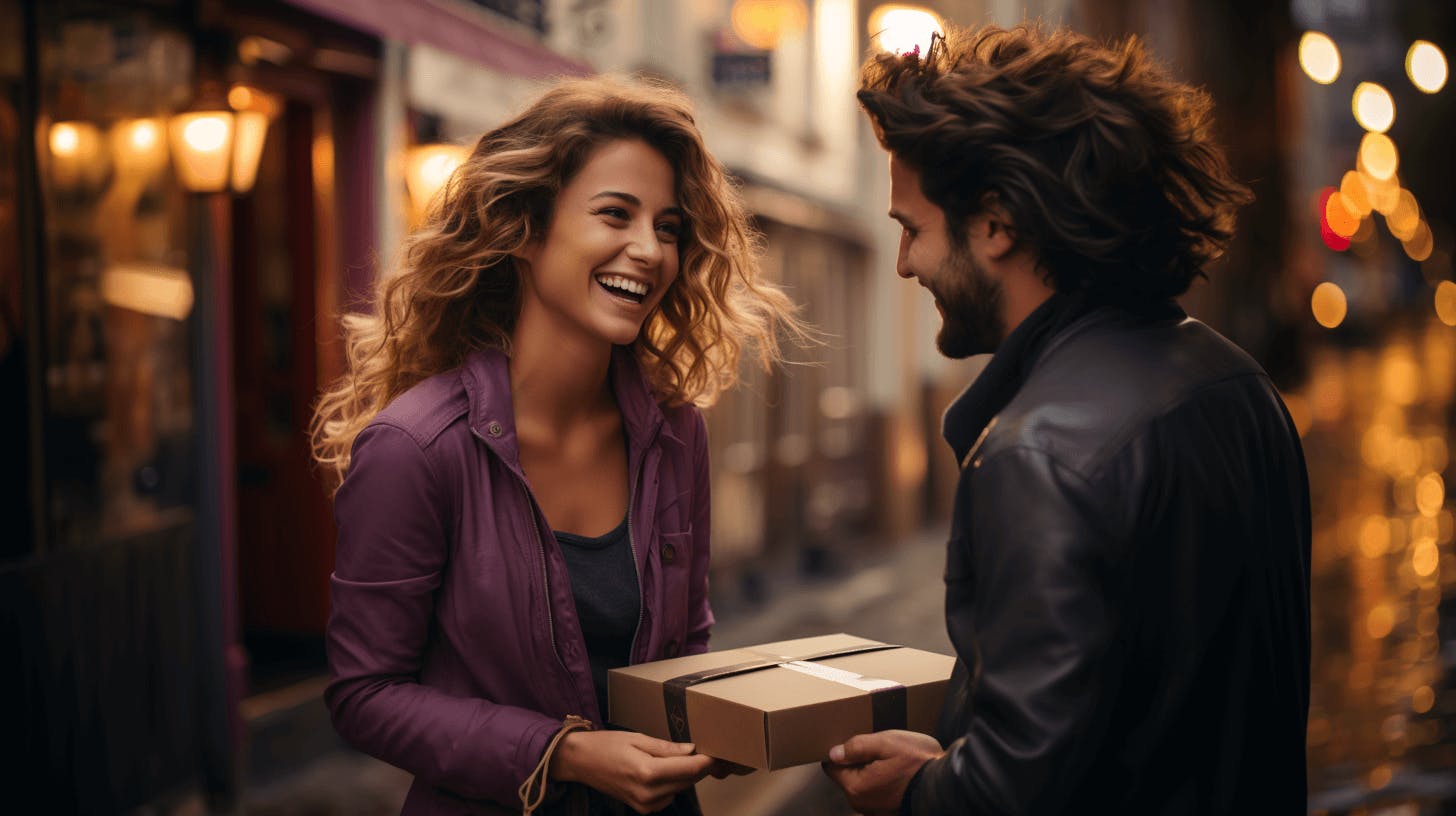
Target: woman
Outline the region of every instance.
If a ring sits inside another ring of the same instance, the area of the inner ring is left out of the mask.
[[[721,167],[707,152],[684,97],[666,89],[591,78],[556,85],[516,119],[484,135],[447,186],[430,220],[407,245],[405,269],[379,286],[373,315],[346,317],[350,371],[321,401],[314,423],[315,456],[343,479],[334,499],[339,538],[327,640],[332,678],[325,696],[340,734],[360,749],[416,774],[406,814],[530,811],[550,780],[546,809],[589,806],[594,810],[693,812],[691,786],[713,767],[690,746],[602,728],[608,668],[706,651],[712,619],[707,598],[709,511],[707,444],[699,404],[733,383],[741,349],[752,342],[766,366],[777,358],[775,327],[798,328],[786,297],[758,279],[754,235]]]

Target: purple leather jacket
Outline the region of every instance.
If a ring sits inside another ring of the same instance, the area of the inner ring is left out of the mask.
[[[326,645],[332,680],[324,695],[337,731],[355,747],[417,776],[403,808],[405,815],[519,812],[517,787],[532,772],[565,715],[576,714],[601,723],[565,561],[520,469],[506,354],[490,349],[471,356],[462,367],[421,382],[392,403],[357,437],[350,469],[335,499],[338,542]],[[613,353],[610,380],[623,416],[628,445],[630,503],[629,534],[640,577],[642,612],[630,659],[635,663],[706,651],[712,619],[707,597],[709,510],[707,445],[703,419],[695,407],[660,408],[629,349],[619,346]]]

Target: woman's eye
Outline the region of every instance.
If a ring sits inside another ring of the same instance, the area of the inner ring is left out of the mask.
[[[619,207],[610,206],[597,209],[596,214],[605,216],[619,220],[629,220],[629,215],[624,209]]]
[[[674,222],[662,222],[657,225],[657,230],[672,241],[676,240],[680,237],[682,230],[681,225]]]

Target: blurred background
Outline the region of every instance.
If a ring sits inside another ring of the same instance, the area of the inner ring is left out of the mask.
[[[858,63],[876,48],[907,49],[941,25],[1042,19],[1106,38],[1137,34],[1178,74],[1215,95],[1222,142],[1256,193],[1229,256],[1186,297],[1186,308],[1254,353],[1279,384],[1304,439],[1314,493],[1314,666],[1309,735],[1312,813],[1456,814],[1456,554],[1448,482],[1456,404],[1456,283],[1452,282],[1455,111],[1445,55],[1456,41],[1456,5],[1444,0],[962,0],[903,5],[850,0],[0,0],[0,485],[0,731],[0,811],[15,813],[397,813],[409,776],[342,747],[320,702],[333,530],[328,497],[310,464],[305,429],[318,389],[342,372],[337,314],[356,308],[475,136],[507,118],[551,76],[617,72],[667,78],[693,96],[710,146],[735,174],[767,240],[766,266],[832,341],[780,372],[755,372],[708,412],[713,449],[715,646],[727,647],[837,630],[946,652],[940,575],[955,463],[939,435],[939,412],[976,372],[977,361],[945,362],[932,346],[938,321],[928,297],[893,274],[898,233],[886,216],[886,163],[853,100]],[[700,786],[708,814],[844,813],[841,802],[812,766]]]

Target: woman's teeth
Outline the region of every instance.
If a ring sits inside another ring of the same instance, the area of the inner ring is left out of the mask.
[[[638,303],[644,299],[649,290],[647,285],[621,276],[613,275],[603,275],[596,278],[597,282],[614,295]]]

